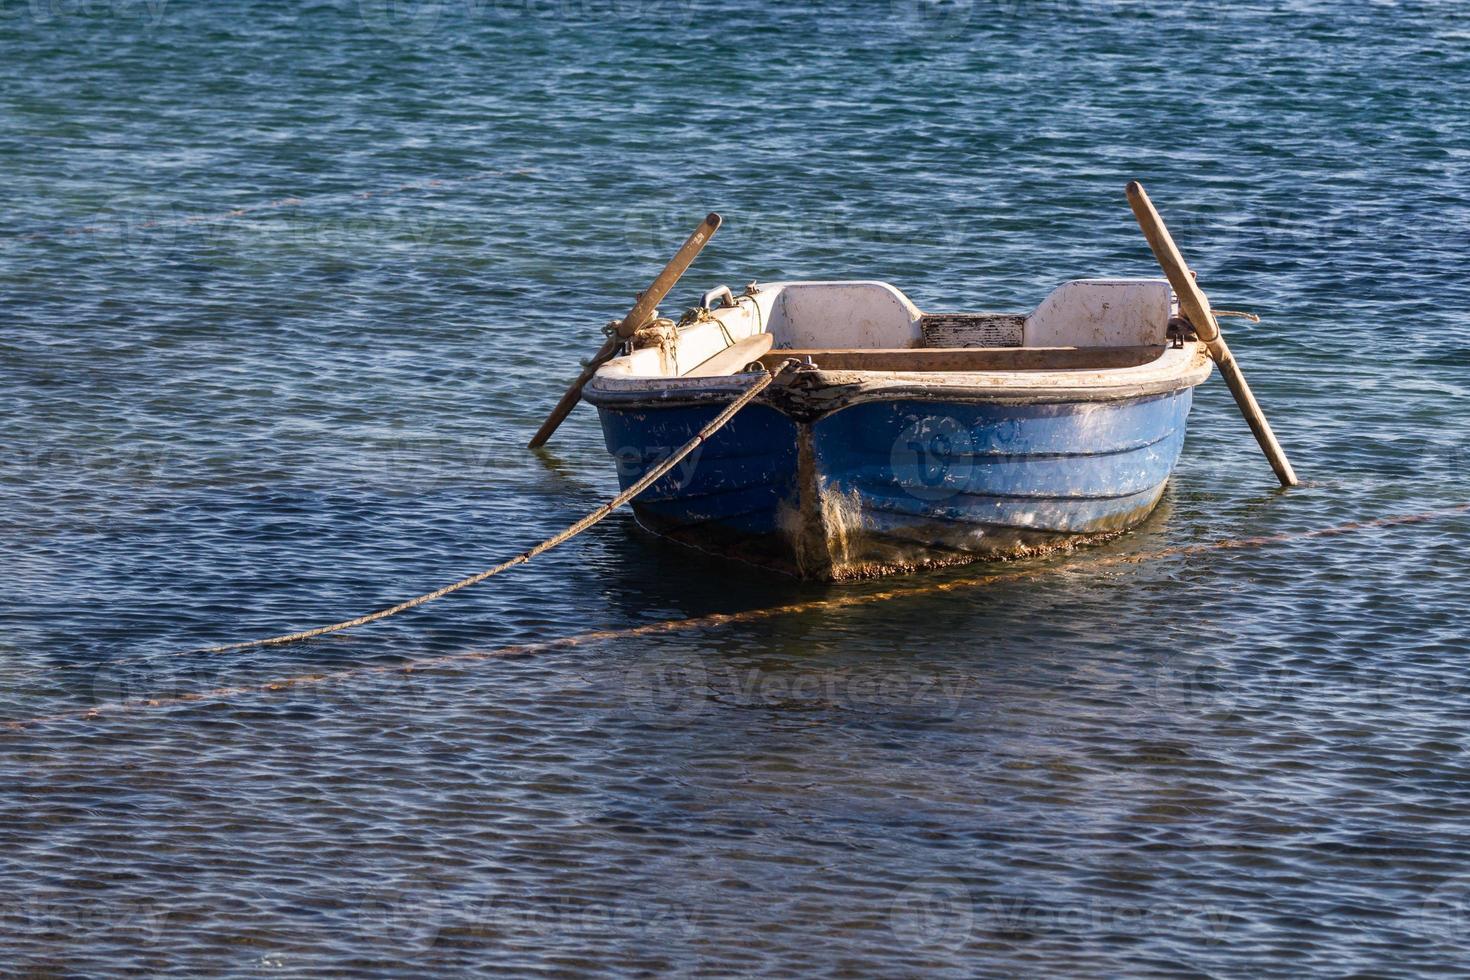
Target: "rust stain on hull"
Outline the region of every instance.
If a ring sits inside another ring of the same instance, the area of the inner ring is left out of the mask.
[[[803,578],[817,580],[835,580],[841,577],[841,570],[852,564],[852,556],[862,550],[864,535],[861,498],[855,491],[844,493],[829,486],[818,467],[813,436],[809,423],[797,426],[797,500],[783,502],[778,516],[778,525],[786,539],[794,573]]]
[[[640,524],[653,533],[690,547],[811,581],[850,582],[983,561],[1002,562],[1053,554],[1107,542],[1139,525],[1154,511],[1165,489],[1161,486],[1146,504],[1086,531],[1064,532],[979,523],[921,521],[897,530],[878,529],[866,517],[859,494],[825,487],[809,456],[805,456],[798,500],[782,503],[779,533],[759,535],[734,532],[714,522],[690,525],[666,522],[633,505]]]

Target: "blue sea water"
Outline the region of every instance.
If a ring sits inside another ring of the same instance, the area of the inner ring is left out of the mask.
[[[746,0],[377,0],[287,3],[162,0],[0,0],[0,722],[0,813],[0,970],[22,976],[584,974],[1421,976],[1470,968],[1470,766],[1465,515],[1312,536],[1303,532],[1470,502],[1465,310],[1470,307],[1470,9],[1456,0],[1176,2],[912,0],[762,4]],[[1305,486],[1281,493],[1217,378],[1199,392],[1184,455],[1161,511],[1141,530],[1094,552],[1010,565],[841,587],[801,584],[650,538],[623,513],[526,567],[399,618],[310,644],[196,658],[174,652],[338,620],[432,589],[529,547],[608,498],[617,484],[593,412],[580,408],[541,458],[522,446],[584,356],[708,209],[728,222],[664,310],[678,312],[708,286],[754,279],[868,277],[892,280],[926,309],[1028,309],[1061,279],[1154,273],[1121,191],[1143,179],[1216,304],[1263,315],[1224,326]],[[799,609],[723,622],[708,616],[789,605]],[[1176,549],[1265,536],[1251,548]]]

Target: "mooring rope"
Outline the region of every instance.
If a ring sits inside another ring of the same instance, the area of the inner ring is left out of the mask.
[[[624,491],[554,536],[502,563],[448,585],[373,613],[328,625],[267,638],[225,644],[193,650],[187,653],[211,654],[257,647],[287,644],[341,631],[388,618],[483,581],[552,549],[599,523],[617,509],[632,500],[670,471],[709,438],[733,419],[735,415],[786,371],[798,365],[792,358],[785,362],[774,372],[761,377],[699,431],[695,436]]]
[[[95,719],[111,713],[178,706],[256,694],[269,694],[368,677],[407,674],[489,660],[523,656],[590,643],[697,630],[728,625],[755,622],[792,615],[858,607],[891,600],[962,591],[988,585],[1023,581],[1063,573],[1083,574],[1110,567],[1231,550],[1250,550],[1289,542],[1337,536],[1367,530],[1407,526],[1470,512],[1470,503],[1430,511],[1389,516],[1276,535],[1232,539],[1107,556],[1078,563],[1055,564],[1026,569],[903,586],[866,593],[851,594],[739,611],[660,621],[619,629],[590,631],[552,639],[481,650],[296,675],[250,684],[223,686],[195,692],[115,702],[51,715],[0,722],[0,728],[21,730],[43,724]],[[121,665],[121,661],[94,665],[104,670]]]

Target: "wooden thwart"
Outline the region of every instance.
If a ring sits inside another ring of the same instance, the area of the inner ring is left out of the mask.
[[[1161,345],[1116,347],[984,348],[802,349],[772,351],[761,359],[769,366],[789,357],[812,361],[817,368],[830,371],[939,372],[1098,370],[1137,367],[1157,360],[1167,349]]]
[[[751,363],[758,361],[771,350],[773,339],[769,333],[760,333],[740,340],[684,373],[683,377],[712,377],[735,374]],[[782,352],[775,362],[790,356],[794,352]]]
[[[1181,310],[1211,354],[1262,450],[1283,487],[1298,485],[1298,479],[1223,337],[1207,297],[1197,284],[1162,219],[1139,182],[1133,181],[1127,185],[1127,195],[1132,209],[1148,242],[1179,300]]]

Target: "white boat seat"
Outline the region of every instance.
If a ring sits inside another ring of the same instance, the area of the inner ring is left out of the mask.
[[[1085,279],[1066,282],[1055,288],[1025,320],[1023,342],[1025,347],[1094,346],[1099,347],[1165,343],[1168,323],[1173,309],[1173,294],[1168,282],[1162,279]]]

